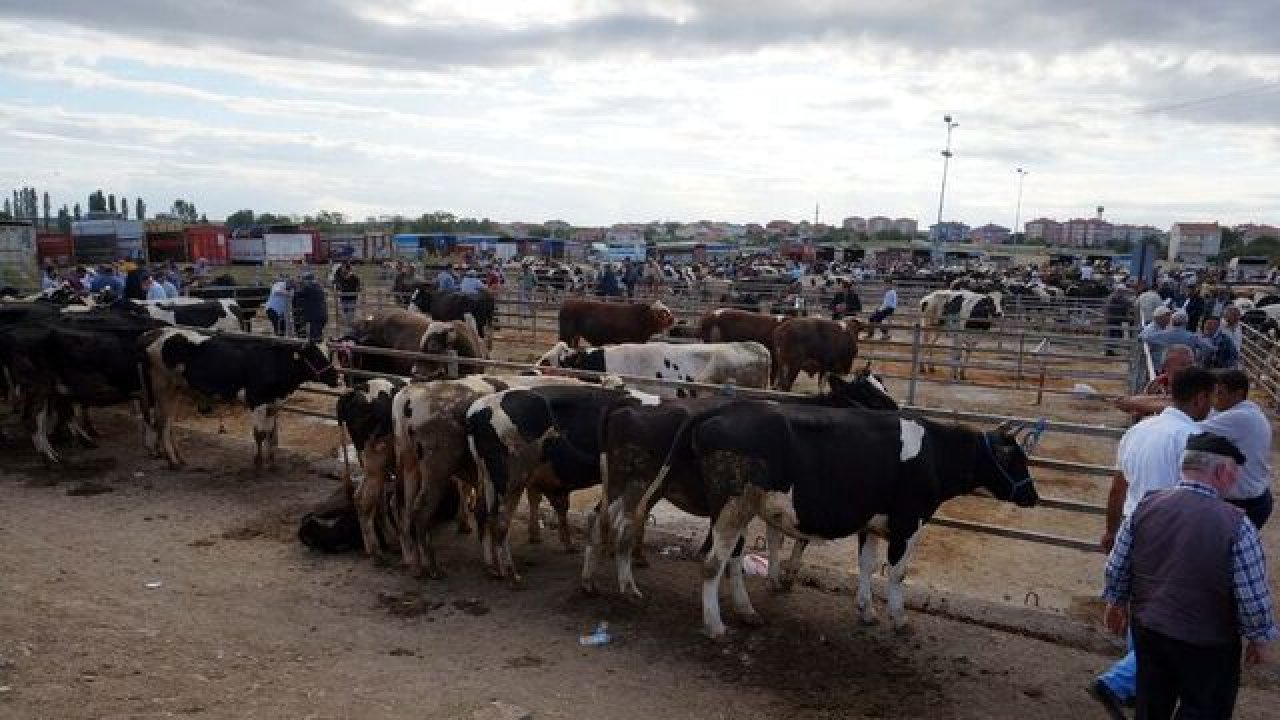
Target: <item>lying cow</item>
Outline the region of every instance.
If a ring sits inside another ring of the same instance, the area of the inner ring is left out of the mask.
[[[661,343],[627,344],[573,351],[565,342],[559,342],[539,359],[538,366],[572,369],[643,378],[650,378],[710,384],[732,384],[753,388],[767,388],[770,376],[770,361],[768,349],[755,341],[713,344],[693,343],[683,344]],[[695,390],[634,381],[635,386],[666,397],[696,396]]]
[[[479,398],[515,387],[579,383],[566,378],[534,376],[489,376],[485,375],[454,380],[410,384],[397,393],[392,404],[395,452],[402,491],[399,523],[399,542],[404,563],[414,575],[428,574],[437,578],[441,573],[431,540],[430,519],[436,516],[437,508],[453,487],[456,479],[473,488],[475,484],[475,468],[468,451],[465,426],[467,409]],[[530,528],[531,536],[537,527],[535,522]]]
[[[475,514],[487,564],[516,585],[522,582],[511,555],[508,530],[519,499],[527,490],[530,498],[530,524],[537,524],[537,506],[540,495],[546,495],[558,515],[561,540],[567,551],[574,551],[567,517],[570,493],[600,484],[599,428],[604,418],[613,410],[632,405],[659,403],[659,397],[622,389],[582,386],[513,389],[477,399],[466,412],[467,439],[476,465],[481,498]]]
[[[633,522],[633,518],[645,519],[658,501],[664,498],[683,511],[696,516],[716,518],[722,498],[703,478],[701,467],[692,453],[683,451],[670,458],[664,477],[654,484],[682,427],[703,414],[717,410],[732,401],[728,397],[683,401],[665,400],[657,406],[624,407],[608,414],[601,431],[603,450],[601,458],[602,486],[600,505],[588,516],[587,539],[581,581],[585,592],[594,593],[595,558],[610,533],[616,540],[615,556],[620,593],[641,597],[632,572],[633,561],[642,566],[644,522]],[[829,378],[831,391],[825,395],[788,398],[786,402],[827,406],[895,410],[899,407],[868,368],[849,380],[834,375]],[[770,584],[783,590],[792,578],[781,575],[782,565],[778,560],[780,541],[770,541]],[[806,543],[800,542],[793,551],[790,565],[797,565]],[[735,569],[735,582],[742,581]]]
[[[859,321],[853,318],[838,321],[816,318],[795,318],[780,324],[774,332],[775,363],[774,384],[778,390],[790,391],[799,372],[803,371],[810,375],[818,375],[820,385],[825,376],[832,374],[846,375],[852,372],[854,360],[858,354],[857,338],[863,327]]]
[[[726,498],[713,528],[713,547],[703,563],[702,601],[705,633],[714,638],[724,635],[717,590],[721,576],[749,521],[759,516],[774,533],[809,541],[836,539],[858,534],[860,543],[857,603],[864,623],[876,620],[870,605],[870,580],[877,556],[871,533],[888,536],[888,607],[893,628],[902,629],[906,622],[901,585],[919,531],[944,501],[979,489],[1022,507],[1034,506],[1039,498],[1027,468],[1027,449],[1008,425],[986,432],[925,419],[906,419],[894,413],[854,409],[835,409],[740,400],[689,424],[674,443],[658,482],[679,453],[691,453],[701,465],[706,484],[724,491]],[[735,591],[732,598],[740,618],[753,624],[760,621],[745,591]]]
[[[314,344],[285,344],[277,340],[239,335],[204,335],[183,329],[168,328],[148,332],[139,339],[147,400],[153,412],[147,437],[148,448],[158,454],[163,452],[172,468],[182,467],[185,462],[172,431],[185,399],[201,406],[242,402],[253,414],[256,468],[262,467],[264,443],[267,464],[273,468],[278,444],[277,417],[281,403],[304,382],[317,381],[336,388],[339,374],[323,351]]]
[[[921,300],[922,322],[924,329],[922,340],[925,350],[925,357],[921,359],[920,370],[930,372],[934,370],[933,355],[939,334],[946,328],[970,330],[990,330],[994,319],[1003,317],[1001,294],[997,292],[984,294],[967,291],[938,290],[928,294]],[[955,335],[952,374],[953,379],[963,379],[965,366],[968,362],[978,342],[978,336],[974,334]]]
[[[490,293],[482,290],[474,294],[434,289],[433,285],[426,283],[418,283],[410,297],[410,307],[438,321],[464,320],[469,313],[474,319],[478,334],[484,339],[488,350],[492,349],[492,330],[495,323],[495,301]]]
[[[236,300],[232,299],[205,300],[194,298],[176,298],[171,300],[155,301],[127,301],[128,305],[145,312],[150,316],[171,325],[196,327],[212,330],[249,332],[248,318],[240,309]]]
[[[645,343],[654,335],[662,333],[674,324],[674,318],[670,310],[660,300],[649,304],[631,303],[618,303],[581,299],[568,299],[563,302],[559,311],[559,340],[575,348],[581,339],[594,346],[624,343]]]

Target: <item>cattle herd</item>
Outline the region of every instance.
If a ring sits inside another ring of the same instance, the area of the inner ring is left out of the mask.
[[[558,516],[559,543],[576,550],[568,516],[572,493],[599,486],[599,500],[587,518],[581,587],[595,593],[599,561],[612,551],[619,592],[640,596],[633,568],[644,566],[643,533],[651,508],[662,499],[711,523],[703,552],[703,630],[713,638],[724,634],[717,592],[727,569],[734,610],[743,623],[758,622],[743,580],[743,533],[754,517],[767,525],[770,587],[788,588],[808,543],[855,536],[860,540],[858,604],[863,621],[873,622],[869,578],[877,558],[877,537],[888,540],[889,615],[895,629],[905,626],[901,583],[920,530],[944,501],[974,491],[1027,507],[1038,502],[1026,456],[1039,436],[1029,428],[1006,425],[989,431],[925,420],[900,409],[868,367],[855,371],[859,322],[778,317],[725,308],[706,313],[697,329],[699,343],[650,342],[673,325],[672,312],[659,301],[636,303],[566,300],[560,308],[558,343],[521,374],[486,374],[494,324],[493,298],[417,289],[407,308],[391,308],[359,316],[347,337],[324,345],[241,333],[244,316],[233,299],[162,303],[118,302],[108,305],[41,296],[0,303],[0,361],[4,391],[38,450],[51,464],[62,460],[52,444],[63,435],[93,444],[90,408],[129,404],[146,448],[176,468],[185,462],[173,428],[184,412],[215,414],[239,405],[252,413],[256,468],[274,467],[280,407],[302,384],[349,385],[337,400],[336,416],[362,468],[358,482],[346,485],[354,544],[375,558],[398,557],[413,575],[438,576],[442,570],[431,536],[438,523],[451,521],[476,534],[485,568],[514,585],[523,583],[508,537],[521,497],[529,502],[529,542],[541,542],[540,503],[545,496]],[[926,297],[925,311],[988,323],[1000,313],[999,301],[964,289]],[[753,399],[738,388],[790,388],[800,370],[821,377],[822,394]],[[317,547],[342,545],[337,535],[311,525],[301,535]],[[784,537],[795,542],[787,560],[780,555]]]

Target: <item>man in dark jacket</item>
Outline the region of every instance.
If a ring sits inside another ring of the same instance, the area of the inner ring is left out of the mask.
[[[294,296],[294,308],[298,316],[296,322],[299,336],[303,336],[303,328],[306,327],[306,337],[313,342],[319,342],[323,337],[323,333],[327,320],[327,310],[324,290],[316,280],[314,273],[308,272],[303,275],[301,284]]]
[[[622,292],[620,286],[617,275],[611,264],[606,264],[599,280],[597,291],[597,295],[605,297],[614,297],[621,296]]]
[[[350,260],[344,260],[335,274],[334,281],[334,288],[338,295],[339,303],[343,322],[348,328],[353,321],[359,293],[361,289],[361,282],[359,277],[354,271]]]
[[[1273,615],[1265,561],[1256,529],[1242,510],[1219,499],[1234,485],[1240,466],[1247,460],[1235,444],[1221,436],[1208,432],[1189,435],[1181,461],[1180,484],[1146,494],[1122,525],[1106,565],[1105,625],[1116,634],[1130,628],[1137,657],[1137,718],[1187,718],[1228,718],[1232,715],[1240,678],[1241,637],[1247,642],[1244,657],[1251,665],[1264,661],[1264,647],[1280,637]]]
[[[859,294],[853,289],[852,284],[848,279],[840,280],[840,290],[832,297],[830,309],[834,320],[840,320],[847,316],[854,316],[861,312],[862,306]]]
[[[1195,332],[1199,330],[1201,321],[1205,314],[1206,304],[1198,286],[1192,286],[1189,290],[1183,309],[1187,314],[1188,318],[1188,322],[1187,326],[1190,331]]]
[[[1124,285],[1117,285],[1107,299],[1105,305],[1105,313],[1107,328],[1107,338],[1118,340],[1123,338],[1123,323],[1130,319],[1131,307],[1127,289]],[[1105,354],[1109,356],[1116,354],[1116,349],[1108,344]]]

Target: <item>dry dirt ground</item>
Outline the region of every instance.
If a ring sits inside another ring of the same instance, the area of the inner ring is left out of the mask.
[[[334,487],[314,466],[326,425],[287,415],[283,443],[309,453],[286,455],[278,473],[253,473],[244,423],[230,420],[223,436],[210,421],[182,436],[196,467],[176,474],[142,453],[132,424],[103,415],[104,449],[74,451],[71,468],[47,471],[19,438],[0,445],[0,718],[475,718],[531,715],[538,718],[1074,718],[1099,716],[1081,688],[1109,657],[915,612],[909,637],[855,624],[850,598],[803,586],[786,596],[772,596],[753,577],[752,592],[769,625],[755,630],[731,623],[731,640],[715,644],[699,635],[698,565],[651,551],[654,566],[638,575],[648,601],[638,607],[609,592],[593,599],[575,591],[578,562],[555,545],[525,546],[523,527],[512,531],[528,588],[515,592],[482,573],[474,540],[443,528],[441,555],[450,576],[420,582],[354,554],[322,557],[295,541],[297,518]],[[1271,718],[1280,696],[1273,677],[1250,677],[1238,716]],[[606,620],[615,640],[604,647],[580,647],[576,638]]]

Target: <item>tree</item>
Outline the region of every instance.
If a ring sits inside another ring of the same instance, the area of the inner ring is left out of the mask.
[[[18,190],[14,190],[13,193],[11,215],[16,219],[22,217],[22,204]]]
[[[172,205],[171,212],[175,217],[189,223],[196,223],[200,216],[194,204],[180,198],[174,201]]]
[[[88,213],[102,212],[106,212],[107,208],[106,199],[103,190],[99,189],[89,195],[88,202]]]
[[[145,220],[145,214],[146,206],[143,200],[140,197],[135,200],[135,218],[138,220]]]
[[[208,224],[208,220],[207,216],[203,213],[201,213],[200,218],[200,223],[203,224]]]
[[[44,226],[47,230],[50,226],[51,214],[51,204],[50,197],[47,191],[43,193],[43,212]]]
[[[82,214],[81,205],[77,202],[74,206],[73,212],[73,216],[76,221],[82,220]]]
[[[66,205],[65,204],[58,210],[57,225],[60,232],[69,234],[71,231],[71,214]]]
[[[126,198],[122,196],[119,205],[122,218],[127,220],[129,217],[130,206]]]
[[[118,213],[117,206],[117,201],[116,197],[113,193],[108,195],[108,212],[114,215]]]
[[[227,216],[224,223],[229,227],[245,227],[253,225],[255,221],[255,217],[254,212],[250,209],[241,209]]]

